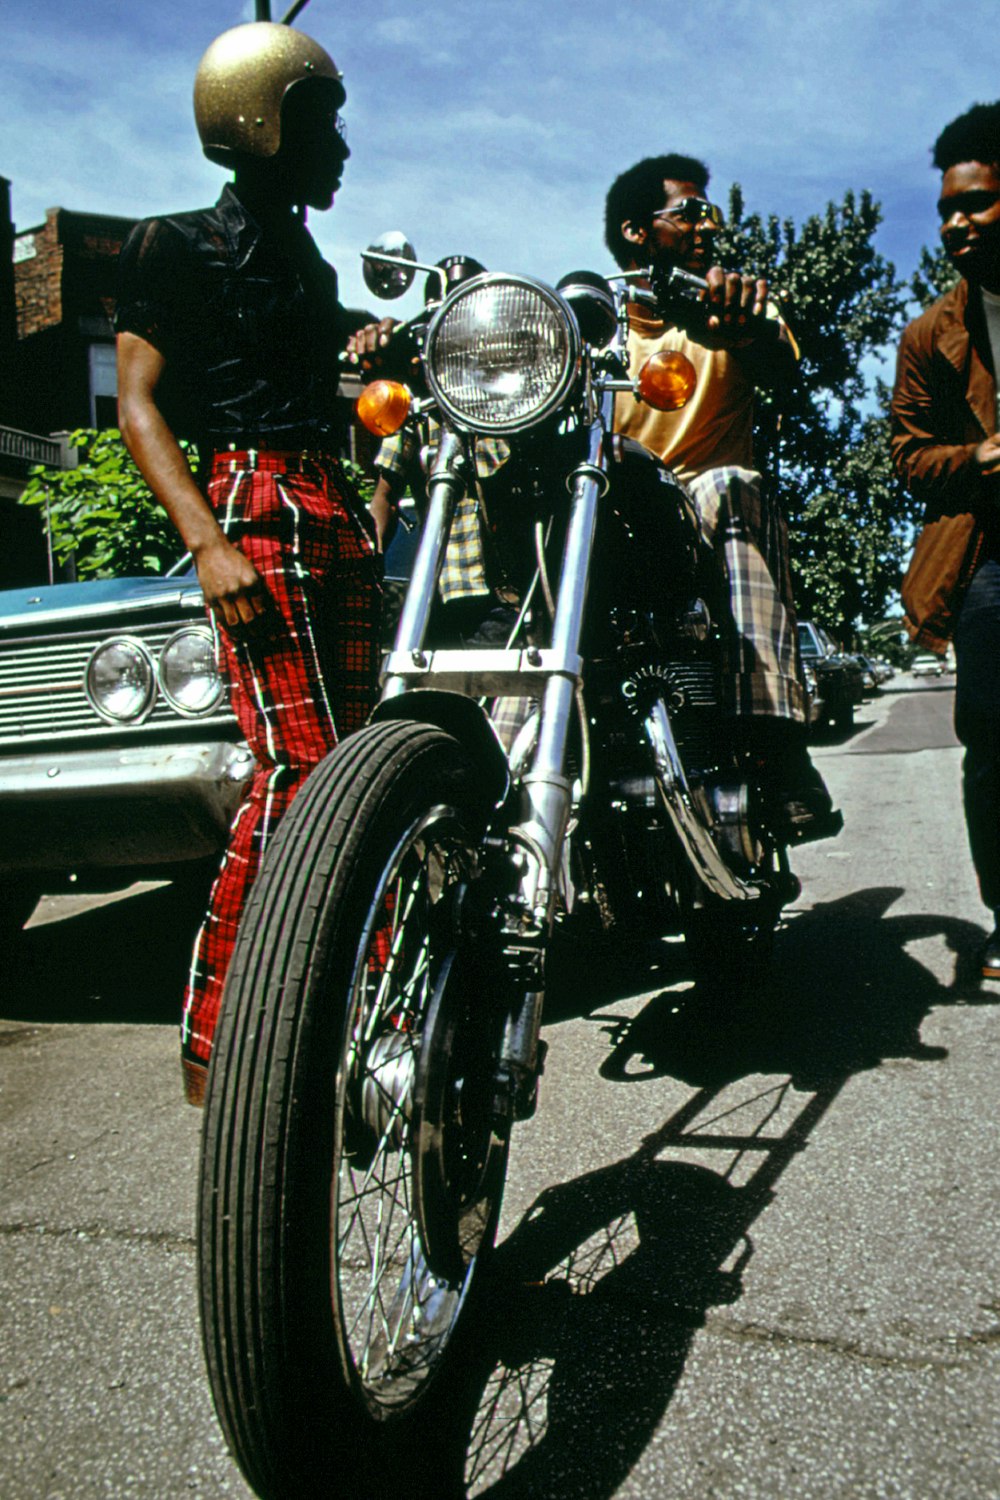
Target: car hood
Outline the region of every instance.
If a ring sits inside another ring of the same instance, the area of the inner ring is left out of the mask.
[[[0,592],[0,634],[37,627],[41,624],[87,623],[92,617],[121,616],[123,629],[132,613],[171,608],[200,612],[204,609],[202,596],[195,574],[189,573],[175,578],[147,577],[100,579],[79,583],[17,588]]]

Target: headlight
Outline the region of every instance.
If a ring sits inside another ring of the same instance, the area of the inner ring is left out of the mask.
[[[158,681],[165,698],[176,711],[186,716],[205,715],[214,709],[222,696],[223,686],[217,671],[213,638],[206,626],[183,627],[165,643],[160,654],[157,672]]]
[[[88,663],[85,678],[85,690],[92,707],[104,718],[113,723],[133,722],[142,718],[151,707],[155,690],[155,680],[152,660],[141,642],[125,637],[107,641],[95,649]]]
[[[535,425],[559,407],[577,372],[580,344],[576,321],[565,299],[545,286],[527,278],[488,274],[468,280],[447,299],[429,326],[425,355],[428,380],[435,399],[455,424],[477,433],[512,433]]]

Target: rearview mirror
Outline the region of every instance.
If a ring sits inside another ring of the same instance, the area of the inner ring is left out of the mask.
[[[416,253],[412,245],[401,231],[389,231],[381,236],[362,253],[362,273],[366,285],[373,295],[383,300],[394,300],[404,294],[412,284],[417,270]]]

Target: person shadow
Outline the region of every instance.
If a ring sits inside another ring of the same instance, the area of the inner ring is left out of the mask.
[[[588,1019],[606,1032],[610,1051],[600,1071],[605,1078],[631,1087],[667,1074],[692,1086],[690,1098],[621,1160],[543,1190],[497,1250],[464,1336],[462,1357],[438,1399],[443,1419],[426,1452],[433,1455],[436,1496],[491,1496],[495,1500],[597,1500],[613,1494],[639,1459],[678,1389],[695,1335],[716,1308],[737,1303],[751,1256],[755,1221],[776,1196],[785,1167],[794,1160],[852,1076],[894,1058],[930,1065],[947,1057],[945,1048],[924,1044],[919,1028],[935,1005],[995,1003],[975,982],[971,957],[983,934],[973,923],[932,915],[889,913],[901,890],[883,887],[859,891],[798,914],[780,935],[773,974],[753,995],[676,989],[655,994],[632,1020],[593,1009]],[[910,952],[910,945],[931,938],[944,943],[951,960],[949,981],[942,983]],[[683,977],[682,949],[669,962],[667,978]],[[694,1151],[699,1161],[669,1159],[670,1151]]]

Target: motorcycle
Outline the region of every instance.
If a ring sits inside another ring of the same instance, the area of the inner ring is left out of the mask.
[[[411,1479],[495,1238],[513,1124],[533,1113],[546,1049],[541,1033],[546,963],[558,962],[560,938],[627,943],[684,932],[694,969],[737,992],[798,885],[771,827],[756,771],[731,743],[719,704],[719,587],[684,489],[654,456],[612,433],[614,392],[629,389],[669,409],[689,400],[695,372],[682,355],[656,354],[632,383],[625,362],[628,302],[666,295],[580,272],[551,287],[529,277],[422,266],[400,235],[365,252],[368,286],[386,296],[406,289],[418,269],[435,279],[426,311],[404,326],[407,384],[375,380],[358,405],[377,433],[408,423],[425,437],[428,507],[379,702],[367,727],[345,740],[315,771],[286,816],[254,890],[229,973],[207,1091],[198,1221],[201,1314],[210,1381],[225,1436],[250,1485],[263,1497],[395,1493]],[[457,506],[477,481],[474,448],[486,438],[504,446],[500,503],[522,567],[502,641],[461,647],[434,640],[435,595]],[[497,707],[514,704],[515,732],[503,736]]]

